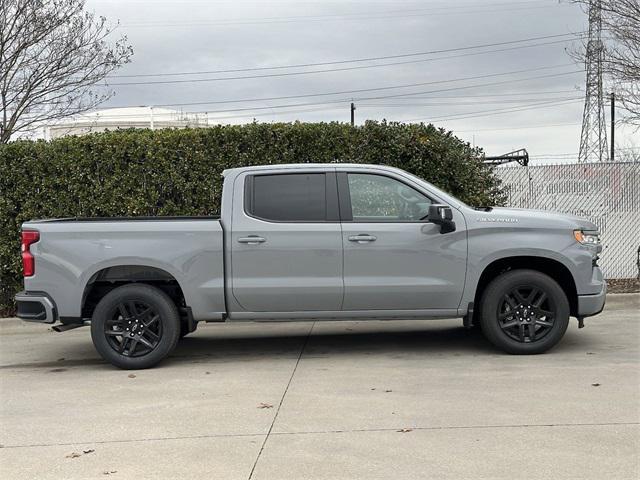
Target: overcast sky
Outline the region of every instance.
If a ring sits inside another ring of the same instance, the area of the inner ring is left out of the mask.
[[[577,5],[558,0],[425,0],[421,1],[335,0],[263,1],[249,0],[87,0],[88,8],[112,21],[121,21],[115,35],[126,35],[135,52],[133,60],[108,80],[116,95],[104,106],[157,105],[177,104],[173,108],[189,111],[208,111],[212,121],[231,123],[286,121],[349,121],[349,102],[355,101],[357,124],[367,119],[431,122],[451,130],[461,138],[484,148],[488,156],[526,147],[535,162],[577,158],[583,104],[584,74],[565,52],[576,42],[566,35],[586,30],[586,16]],[[637,132],[621,129],[617,133],[619,147],[630,147]]]

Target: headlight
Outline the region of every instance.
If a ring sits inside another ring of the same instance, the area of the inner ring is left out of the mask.
[[[578,230],[574,230],[574,238],[580,243],[584,245],[600,245],[600,240],[598,232]]]

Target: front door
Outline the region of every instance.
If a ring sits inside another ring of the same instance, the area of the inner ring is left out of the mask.
[[[458,307],[463,292],[466,268],[466,234],[463,220],[458,218],[458,230],[447,234],[440,234],[440,227],[425,220],[430,205],[433,201],[427,194],[408,184],[402,179],[383,174],[360,173],[355,171],[338,173],[342,216],[344,259],[344,281],[345,289],[343,310],[399,310],[454,309]],[[456,210],[454,215],[460,215]]]
[[[254,174],[239,176],[234,187],[234,195],[231,242],[232,295],[243,310],[250,312],[283,312],[338,311],[341,307],[343,292],[342,269],[342,242],[338,211],[336,176],[334,172],[324,173],[310,168],[309,172]]]

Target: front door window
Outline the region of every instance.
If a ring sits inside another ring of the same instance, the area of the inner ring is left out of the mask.
[[[354,222],[414,222],[423,221],[428,213],[431,200],[423,194],[401,182],[392,178],[380,175],[369,174],[349,173],[348,180],[352,212]]]

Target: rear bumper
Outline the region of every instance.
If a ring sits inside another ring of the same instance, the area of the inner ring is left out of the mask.
[[[596,315],[602,312],[604,308],[606,299],[606,293],[607,289],[606,282],[603,281],[602,289],[600,293],[589,295],[578,295],[578,317],[586,317]]]
[[[58,316],[55,303],[45,292],[30,292],[24,291],[17,294],[15,298],[17,305],[17,317],[23,320],[31,322],[46,323],[50,324],[55,322]]]

